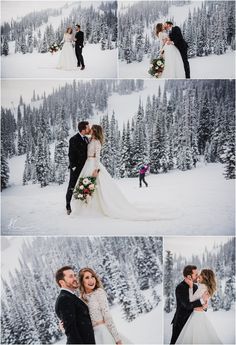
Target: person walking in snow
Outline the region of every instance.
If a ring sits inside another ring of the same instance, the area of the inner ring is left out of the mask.
[[[147,165],[142,165],[139,171],[139,177],[140,189],[142,186],[142,181],[146,186],[147,188],[148,186],[148,184],[145,179],[145,175],[149,169],[149,166]]]

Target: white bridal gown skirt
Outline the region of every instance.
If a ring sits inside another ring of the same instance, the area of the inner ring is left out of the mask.
[[[165,44],[164,48],[163,46],[164,52],[165,66],[161,78],[166,78],[173,79],[175,78],[184,79],[186,78],[183,61],[180,53],[178,49],[173,44],[169,45]]]
[[[77,64],[77,60],[75,55],[75,51],[73,47],[71,42],[64,42],[63,47],[60,53],[59,60],[57,66],[58,69],[67,70],[71,70],[76,69]]]
[[[102,325],[98,325],[93,328],[94,332],[95,340],[96,345],[99,344],[116,344],[115,340],[109,331],[106,325],[104,324],[100,324]],[[131,344],[131,342],[126,338],[122,335],[120,335],[121,339],[123,345],[127,344]]]
[[[94,327],[94,331],[95,341],[96,344],[114,344],[116,343],[113,337],[107,328],[105,324],[101,324]]]
[[[182,330],[175,344],[222,344],[216,333],[216,331],[207,316],[207,312],[197,311],[193,311]]]
[[[106,216],[112,218],[132,220],[156,220],[158,219],[154,211],[150,209],[143,209],[135,207],[127,200],[117,185],[115,181],[107,171],[105,167],[100,163],[99,167],[100,171],[96,180],[96,185],[95,190],[91,198],[87,204],[79,200],[75,199],[73,200],[72,209],[74,214],[82,215],[90,218],[94,216],[96,217],[99,215]],[[91,176],[96,168],[95,163],[95,159],[91,157],[87,159],[85,164],[81,172],[79,177],[87,177]]]

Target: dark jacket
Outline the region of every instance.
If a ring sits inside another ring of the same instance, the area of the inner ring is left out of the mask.
[[[173,324],[173,332],[171,342],[171,344],[175,344],[176,341],[180,333],[192,312],[194,308],[203,306],[202,305],[200,299],[193,302],[189,302],[189,288],[188,284],[184,281],[182,281],[176,288],[175,295],[176,293],[176,303],[177,301],[176,311],[173,319],[171,323]],[[197,285],[193,284],[193,291],[194,293],[197,289]]]
[[[187,51],[188,46],[186,42],[183,37],[182,33],[179,27],[178,26],[174,26],[171,31],[169,35],[170,39],[174,42],[175,46],[181,51],[179,52],[183,52]]]
[[[76,31],[75,37],[76,41],[75,42],[76,45],[83,47],[84,45],[83,46],[84,40],[84,33],[82,31],[78,31],[77,33]]]
[[[87,148],[88,142],[82,139],[81,135],[78,132],[77,134],[70,138],[69,143],[69,168],[71,168],[71,169],[75,167],[81,169],[84,165],[87,158]]]
[[[63,324],[67,338],[67,344],[95,344],[95,341],[93,329],[87,305],[80,299],[75,295],[65,290],[61,290],[56,302],[55,308],[58,318],[63,321]]]

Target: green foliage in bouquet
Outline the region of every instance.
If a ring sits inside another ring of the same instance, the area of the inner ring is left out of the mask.
[[[88,203],[91,198],[93,193],[95,192],[96,184],[96,177],[88,176],[90,177],[81,177],[75,188],[73,192],[74,198],[82,201],[86,203]]]
[[[159,78],[164,70],[165,62],[164,58],[161,56],[160,56],[157,58],[152,60],[150,68],[148,72],[150,72],[148,73],[154,77]]]

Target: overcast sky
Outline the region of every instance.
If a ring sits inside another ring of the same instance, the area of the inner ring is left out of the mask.
[[[193,254],[194,255],[202,255],[206,247],[208,251],[212,250],[215,244],[217,245],[226,243],[231,237],[225,236],[219,237],[221,236],[208,236],[194,237],[190,236],[186,237],[179,236],[177,237],[165,237],[164,242],[164,251],[169,250],[174,254],[185,256],[187,258],[191,258]]]
[[[16,19],[34,11],[38,11],[51,8],[59,8],[63,6],[67,3],[71,3],[68,1],[59,1],[55,0],[47,1],[42,0],[38,1],[39,0],[22,1],[18,0],[20,1],[1,1],[1,10],[2,12],[1,17],[1,21],[4,22],[4,21],[8,22],[12,19]]]

